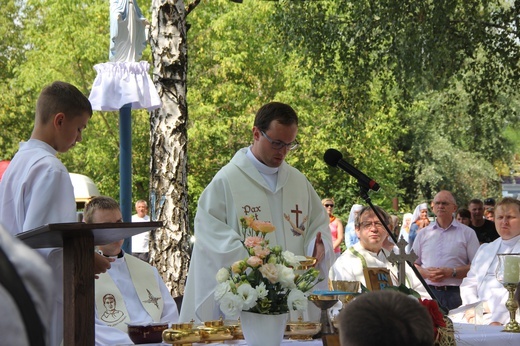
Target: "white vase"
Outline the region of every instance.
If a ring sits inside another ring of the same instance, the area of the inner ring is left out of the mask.
[[[240,315],[241,329],[248,346],[279,346],[283,340],[285,328],[288,318],[288,313],[276,315],[271,315],[242,311]]]

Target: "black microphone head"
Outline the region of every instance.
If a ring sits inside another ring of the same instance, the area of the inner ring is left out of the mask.
[[[336,167],[338,163],[343,157],[343,155],[337,150],[332,148],[325,151],[324,156],[324,160],[327,164],[331,166]]]

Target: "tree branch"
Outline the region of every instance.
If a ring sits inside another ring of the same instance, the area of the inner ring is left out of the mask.
[[[189,4],[186,10],[186,15],[189,15],[190,12],[198,6],[201,0],[195,0],[195,1]]]

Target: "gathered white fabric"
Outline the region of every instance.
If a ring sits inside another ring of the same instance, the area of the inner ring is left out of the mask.
[[[111,62],[96,64],[94,67],[97,73],[89,98],[94,110],[105,111],[116,111],[129,103],[133,109],[146,109],[149,111],[161,107],[161,102],[159,96],[148,73],[150,64],[146,61],[138,62]]]

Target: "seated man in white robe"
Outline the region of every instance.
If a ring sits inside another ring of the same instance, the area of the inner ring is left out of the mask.
[[[247,253],[241,242],[243,238],[240,218],[252,215],[256,220],[270,222],[275,226],[276,230],[266,236],[270,246],[278,246],[299,256],[312,256],[317,258],[320,277],[326,279],[333,256],[332,243],[328,217],[316,192],[303,174],[285,162],[285,157],[297,146],[298,118],[296,112],[288,105],[277,102],[271,102],[261,107],[256,114],[252,131],[253,143],[250,147],[240,149],[228,164],[219,171],[200,196],[194,224],[196,240],[194,246],[180,316],[181,322],[189,322],[192,318],[197,322],[201,322],[219,319],[222,314],[213,296],[217,283],[215,277],[218,270],[244,258]],[[315,309],[316,316],[308,317],[313,320],[319,319],[320,311],[310,304],[309,310]],[[327,279],[319,284],[315,289],[327,289]]]
[[[364,268],[385,268],[389,270],[394,285],[399,286],[397,266],[389,262],[386,257],[391,253],[383,247],[387,241],[388,234],[375,213],[370,207],[363,207],[360,211],[355,220],[355,231],[360,241],[345,251],[336,261],[330,270],[329,279],[333,281],[358,281],[366,286],[366,281],[364,275]],[[426,290],[411,268],[406,266],[406,286],[418,292],[423,299],[432,299]],[[387,225],[391,224],[388,214],[381,208],[375,205],[375,207]]]
[[[110,269],[105,273],[101,274],[95,284],[95,301],[96,305],[95,328],[95,345],[108,345],[133,344],[127,333],[127,324],[145,324],[158,322],[169,323],[178,323],[178,311],[177,306],[170,293],[158,273],[157,269],[141,260],[123,252],[122,248],[123,240],[98,247],[104,256],[116,258]],[[86,206],[84,212],[84,222],[89,223],[109,223],[122,222],[122,216],[119,205],[116,201],[108,197],[100,196],[92,199]]]
[[[501,325],[510,322],[510,316],[505,304],[508,297],[508,292],[504,287],[497,279],[495,273],[498,263],[498,258],[497,254],[508,253],[520,253],[520,200],[507,197],[499,201],[495,210],[495,226],[500,237],[492,242],[482,244],[476,254],[466,277],[464,278],[460,287],[460,292],[463,305],[481,302],[483,303],[482,316],[476,316],[475,307],[465,311],[464,322],[483,324]],[[519,314],[517,309],[517,321],[519,318]]]

